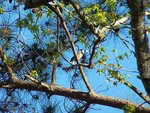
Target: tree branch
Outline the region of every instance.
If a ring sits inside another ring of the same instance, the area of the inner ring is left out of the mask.
[[[5,65],[6,68],[8,72],[9,77],[12,82],[15,80],[13,79],[17,79],[16,78],[10,66],[6,63],[7,61],[8,60],[6,55],[1,46],[0,49],[0,55],[2,60]]]
[[[145,4],[146,2],[146,0],[141,0],[141,2],[139,2],[135,0],[127,0],[128,5],[130,9],[131,18],[132,36],[133,41],[135,45],[135,50],[137,62],[139,72],[140,72],[141,79],[148,94],[150,97],[150,55],[149,51],[150,51],[149,45],[149,41],[148,37],[146,33],[146,29],[144,21],[145,21],[145,14],[149,14],[150,13],[145,13],[145,9],[147,4]]]
[[[94,34],[97,36],[96,34],[97,34],[94,30],[93,32],[94,27],[91,25],[89,25],[81,11],[79,9],[72,0],[70,0],[72,5],[81,19],[82,21],[86,23],[86,24],[90,29],[93,33]],[[129,18],[130,17],[125,17],[119,20],[114,23],[110,24],[112,25],[107,26],[100,30],[98,28],[98,32],[104,33],[102,32],[107,31],[111,28],[113,27],[111,26],[116,26],[121,24],[122,23],[126,22]],[[131,87],[130,88],[134,91],[142,98],[149,103],[150,103],[149,97],[148,99],[146,96],[145,96],[133,86]],[[93,54],[95,50],[95,46],[94,45],[92,52]],[[92,61],[91,58],[92,60],[92,56],[91,54],[90,61]],[[94,44],[95,45],[97,45],[96,41]],[[97,42],[99,41],[98,39]],[[149,14],[148,12],[147,14]],[[126,83],[125,85],[127,85]]]
[[[131,89],[137,94],[144,100],[149,104],[150,104],[150,98],[147,96],[146,96],[134,86],[130,83],[128,81],[124,81],[126,82],[122,83]]]
[[[92,52],[90,56],[90,57],[89,67],[93,67],[92,66],[93,62],[92,64],[94,53],[95,55],[96,46],[102,41],[98,38],[95,42],[93,47]]]
[[[89,92],[93,92],[93,91],[89,83],[87,78],[86,77],[85,72],[84,74],[83,68],[80,64],[80,62],[78,58],[77,57],[77,53],[75,47],[75,45],[73,41],[70,33],[63,18],[60,11],[58,7],[56,9],[49,4],[47,4],[47,8],[48,7],[54,11],[59,17],[61,21],[65,31],[66,31],[67,36],[71,45],[71,47],[73,51],[75,57],[79,68],[81,74],[84,82],[89,91]]]
[[[56,40],[57,46],[57,52],[61,52],[60,51],[59,49],[61,48],[59,48],[60,40],[60,20],[58,16],[57,17],[57,42]],[[54,62],[52,66],[53,68],[52,72],[52,76],[51,80],[52,84],[56,84],[56,74],[57,64],[58,60],[56,58],[56,62]],[[57,9],[57,6],[56,7]]]
[[[52,75],[51,82],[52,84],[56,84],[56,75],[57,63],[55,61],[52,66],[53,67],[52,71]]]
[[[128,16],[122,18],[114,22],[109,25],[104,27],[101,29],[98,28],[100,27],[95,28],[92,24],[89,24],[80,10],[76,4],[71,0],[70,1],[71,5],[72,5],[81,19],[87,27],[91,30],[93,34],[97,36],[97,37],[101,39],[101,36],[98,34],[101,33],[106,32],[113,27],[121,24],[122,23],[126,22],[129,18]],[[150,12],[146,12],[145,15],[150,15]]]
[[[97,32],[95,27],[90,23],[88,22],[83,14],[75,3],[71,0],[70,1],[70,2],[73,7],[81,19],[83,23],[84,22],[85,25],[91,30],[93,34],[99,38],[100,38],[101,41],[102,39],[101,35]]]
[[[40,83],[36,83],[35,84],[36,80],[30,80],[34,82],[29,82],[21,80],[15,79],[15,82],[12,84],[8,84],[7,82],[7,87],[4,87],[4,84],[0,83],[0,87],[3,88],[7,88],[12,89],[10,88],[19,89],[26,89],[31,90],[44,92],[53,95],[57,95],[67,97],[74,99],[81,100],[81,101],[85,101],[91,104],[95,104],[104,105],[112,107],[121,109],[126,110],[126,106],[131,106],[135,108],[135,113],[150,113],[150,108],[147,108],[134,103],[127,100],[121,100],[116,98],[112,98],[107,96],[100,95],[93,93],[82,92],[77,90],[66,88],[56,85],[51,85],[43,83],[39,84]]]

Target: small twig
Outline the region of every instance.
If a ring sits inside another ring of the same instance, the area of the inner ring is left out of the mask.
[[[81,109],[84,108],[82,112],[80,113],[86,113],[86,112],[90,107],[91,104],[89,103],[84,104],[86,105],[81,106]]]
[[[27,75],[24,76],[33,82],[39,84],[41,84],[41,82],[40,82],[29,75],[25,74]]]
[[[60,37],[60,20],[58,16],[57,17],[57,50],[59,53],[59,49]],[[56,8],[58,8],[57,5]]]
[[[135,56],[135,52],[129,47],[127,43],[131,44],[132,46],[135,46],[132,44],[131,43],[131,42],[128,41],[124,39],[120,36],[118,36],[120,35],[114,32],[117,36],[125,45]]]
[[[41,85],[48,88],[49,89],[48,85],[39,81],[35,79],[29,75],[26,74],[25,77],[27,78],[38,85]]]
[[[134,73],[138,73],[139,75],[139,71],[131,70],[125,69],[121,69],[121,71],[124,71]]]
[[[57,63],[55,63],[51,66],[53,67],[52,73],[51,84],[56,84],[56,73]]]
[[[93,46],[92,52],[89,60],[90,60],[89,65],[89,67],[91,67],[93,58],[96,48],[96,46],[102,41],[98,38],[95,42]]]
[[[150,98],[147,96],[146,96],[134,86],[130,83],[126,81],[124,81],[126,82],[122,83],[131,89],[136,93],[144,100],[149,104],[150,104]]]

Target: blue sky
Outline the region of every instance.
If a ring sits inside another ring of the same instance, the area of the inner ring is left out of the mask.
[[[106,82],[106,78],[103,73],[101,76],[96,70],[92,69],[85,69],[86,76],[87,76],[92,87],[95,91],[96,92],[100,92],[98,93],[103,95],[110,96],[111,96],[115,98],[126,99],[130,100],[136,103],[140,104],[144,101],[141,98],[130,89],[124,85],[120,83],[119,82],[118,86],[113,86],[113,84],[109,82]],[[129,54],[130,54],[128,59],[126,57],[124,60],[120,61],[120,65],[121,64],[124,71],[121,72],[123,73],[129,74],[129,77],[126,77],[126,79],[141,91],[145,93],[145,91],[143,85],[139,79],[137,77],[138,73],[130,72],[126,72],[126,70],[131,71],[137,71],[137,66],[135,56],[131,53],[129,51],[129,48],[128,50],[119,39],[115,42],[113,38],[108,36],[108,40],[100,45],[106,47],[106,53],[110,58],[111,59],[107,62],[115,62],[114,59],[115,54],[111,52],[112,49],[116,49],[117,50],[117,54],[124,54],[125,52],[129,52]],[[123,111],[118,109],[113,108],[99,105],[95,105],[97,106],[91,107],[96,108],[94,109],[89,110],[89,113],[123,113]],[[59,84],[64,86],[64,85],[68,87],[69,83],[69,76],[73,75],[70,73],[64,73],[63,71],[59,70],[58,71],[58,76],[57,74],[58,82]],[[76,85],[76,87],[84,91],[85,87],[82,83],[83,82],[78,82],[80,83]],[[69,59],[71,58],[70,52],[68,52],[64,55]],[[108,86],[108,90],[107,91],[103,91],[107,89]],[[96,109],[101,109],[102,110],[94,110]],[[112,39],[109,40],[109,38],[112,38]],[[129,40],[132,42],[130,38]],[[116,38],[118,37],[113,37]]]
[[[86,76],[87,76],[92,87],[95,91],[96,92],[98,92],[103,95],[114,97],[114,98],[127,99],[140,104],[143,102],[140,97],[137,96],[132,90],[128,88],[124,85],[120,83],[119,82],[118,86],[113,86],[113,84],[109,82],[106,81],[106,78],[103,73],[101,76],[96,70],[92,69],[85,69]],[[116,37],[113,37],[113,35],[109,35],[106,41],[100,45],[106,47],[106,54],[108,55],[109,59],[107,63],[114,62],[116,54],[123,54],[126,52],[128,52],[130,54],[128,59],[126,58],[122,61],[119,62],[122,66],[124,70],[135,71],[137,71],[137,67],[136,60],[134,55],[130,53],[129,49],[127,49],[125,45]],[[60,69],[57,69],[57,83],[65,87],[69,87],[70,85],[69,81],[71,80],[71,76],[73,75],[73,72],[71,72],[67,73]],[[96,105],[91,107],[94,109],[89,110],[89,113],[123,113],[123,111],[118,109],[104,106],[100,105]],[[140,80],[136,77],[139,74],[137,73],[127,72],[127,75],[128,73],[130,76],[125,78],[141,91],[145,93],[145,91],[143,85]],[[26,43],[32,42],[34,40],[31,40],[32,35],[27,31],[23,29],[22,33],[24,36]],[[85,86],[81,80],[76,84],[76,88],[81,90],[85,90]],[[125,38],[125,37],[129,36],[128,31],[129,30],[124,30],[119,32],[120,36]],[[64,53],[65,56],[68,60],[71,59],[71,58],[73,54],[70,49],[68,51]],[[112,49],[116,49],[117,51],[114,55],[111,51]],[[57,98],[58,99],[62,105],[62,98],[58,96]],[[66,62],[65,61],[63,65],[70,66],[68,65],[71,65]],[[40,112],[41,110],[37,102],[36,105]],[[28,101],[31,100],[31,97],[27,97],[29,98],[24,101]],[[126,40],[128,40],[132,43],[131,37]],[[12,18],[13,19],[14,19],[18,17],[17,15]],[[96,65],[95,68],[99,68],[100,67]],[[126,73],[125,71],[121,71],[122,73]],[[107,89],[108,86],[108,90],[107,91],[103,91]],[[102,109],[100,110],[94,110],[96,109]],[[25,96],[23,93],[22,96]],[[82,48],[83,47],[79,48],[82,49]],[[135,49],[133,48],[132,48],[133,50]]]

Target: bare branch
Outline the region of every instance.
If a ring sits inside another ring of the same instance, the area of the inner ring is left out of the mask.
[[[25,77],[32,81],[34,83],[36,83],[36,85],[39,85],[37,86],[41,85],[48,88],[49,87],[45,84],[35,79],[29,75],[26,74]]]
[[[12,84],[8,84],[6,85],[10,87],[4,87],[6,88],[25,89],[37,91],[45,92],[52,95],[57,95],[66,97],[83,101],[85,101],[91,104],[97,104],[104,105],[108,106],[125,110],[127,108],[124,106],[131,106],[135,108],[135,112],[138,113],[150,113],[150,109],[139,105],[134,103],[127,100],[121,100],[116,98],[112,98],[107,96],[104,96],[93,93],[82,92],[77,90],[61,87],[57,85],[51,85],[43,83],[40,84],[34,83],[37,81],[28,76],[28,78],[35,82],[29,82],[21,80],[15,79],[15,82],[11,85]],[[0,87],[3,87],[4,84],[0,83]]]
[[[102,41],[98,38],[95,42],[92,50],[92,55],[91,53],[90,58],[89,67],[93,66],[92,65],[92,62],[94,54],[95,54],[96,46]]]
[[[134,47],[134,45],[130,42],[129,41],[124,39],[118,34],[113,31],[112,32],[116,34],[116,35],[125,45],[135,56],[135,53],[130,47],[127,43],[128,43]]]
[[[126,81],[125,80],[124,84],[131,89],[136,93],[144,100],[148,103],[150,104],[150,100],[149,96],[147,96],[145,95],[134,86],[130,83]]]
[[[61,51],[59,50],[60,48],[59,49],[60,39],[60,20],[58,16],[57,17],[57,43],[56,41],[57,45],[57,52]],[[55,61],[57,62],[54,62],[52,66],[53,68],[52,72],[52,76],[51,80],[52,84],[56,84],[56,74],[57,64],[58,60]],[[57,9],[57,6],[56,7]]]
[[[0,82],[0,87],[3,88],[12,88],[12,85],[9,80],[8,81],[2,82]]]
[[[52,75],[51,82],[52,84],[56,84],[56,75],[57,63],[55,63],[57,62],[53,63],[52,67],[53,67],[52,71]]]
[[[41,82],[40,82],[29,75],[25,74],[27,75],[24,76],[33,82],[39,84],[41,84]]]
[[[8,60],[6,55],[3,50],[1,46],[0,49],[0,54],[1,58],[5,65],[8,72],[8,74],[10,78],[10,79],[13,83],[14,78],[15,80],[16,78],[10,66],[6,64],[7,60]]]
[[[93,91],[89,83],[87,78],[86,77],[85,72],[84,74],[83,68],[80,64],[80,62],[78,58],[77,57],[77,53],[75,47],[75,45],[73,41],[70,33],[63,18],[60,11],[58,7],[57,6],[56,11],[54,7],[49,4],[46,5],[51,9],[54,10],[54,11],[59,17],[65,30],[68,37],[69,41],[71,45],[71,47],[73,51],[75,57],[79,68],[81,74],[84,82],[85,82],[86,87],[88,88],[89,92],[93,92]]]

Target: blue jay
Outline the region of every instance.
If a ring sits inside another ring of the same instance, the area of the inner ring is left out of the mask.
[[[89,52],[86,50],[81,49],[81,50],[77,52],[77,58],[80,60],[86,52]],[[71,64],[74,65],[76,61],[75,56],[73,56],[70,61]]]

